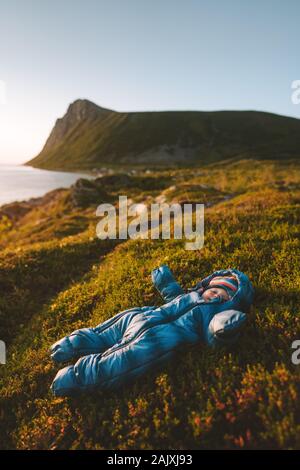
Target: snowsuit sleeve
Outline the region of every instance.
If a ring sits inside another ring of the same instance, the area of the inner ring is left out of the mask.
[[[162,265],[159,267],[154,269],[151,274],[153,283],[155,287],[159,292],[163,298],[165,302],[169,302],[179,295],[184,294],[184,290],[175,279],[171,271],[167,265]]]
[[[215,347],[225,346],[234,343],[239,338],[241,331],[245,324],[246,320],[246,314],[240,311],[229,309],[221,312],[215,315],[210,322],[208,327],[207,336],[207,342],[210,346]]]

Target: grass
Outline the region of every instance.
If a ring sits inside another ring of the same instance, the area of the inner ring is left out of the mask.
[[[97,201],[85,208],[73,207],[66,191],[53,204],[48,225],[44,225],[42,214],[47,208],[34,208],[16,225],[5,222],[0,233],[0,242],[3,247],[0,264],[0,283],[2,295],[0,305],[1,339],[8,338],[8,363],[0,368],[0,414],[1,448],[36,449],[140,449],[300,448],[300,368],[291,363],[291,342],[300,337],[299,298],[299,264],[300,174],[296,163],[242,161],[238,163],[203,167],[196,170],[172,170],[150,175],[169,179],[173,199],[190,198],[215,202],[205,210],[205,245],[200,251],[184,250],[184,240],[153,240],[101,241],[95,238],[95,209]],[[228,266],[240,269],[248,274],[256,290],[255,303],[249,315],[248,324],[238,344],[228,350],[213,351],[201,344],[189,348],[162,369],[157,369],[127,387],[112,393],[102,392],[71,399],[54,398],[48,389],[58,368],[49,359],[48,348],[54,341],[75,329],[98,324],[121,310],[137,305],[159,305],[161,300],[151,284],[150,270],[163,263],[168,264],[182,285],[187,288],[212,271]],[[64,234],[60,229],[65,217],[71,217],[77,227],[76,233]],[[145,191],[131,193],[141,200],[151,195],[145,182]],[[158,192],[168,194],[165,187],[159,187]],[[110,197],[118,197],[116,186]],[[222,199],[221,195],[232,195],[231,199]],[[32,226],[41,228],[32,234]],[[186,187],[190,181],[192,192]]]

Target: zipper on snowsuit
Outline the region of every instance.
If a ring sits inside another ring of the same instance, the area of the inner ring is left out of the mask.
[[[112,349],[111,348],[103,353],[100,357],[105,357],[114,352],[133,342],[139,338],[144,332],[151,328],[162,324],[166,324],[175,320],[176,320],[189,311],[191,308],[189,305],[188,308],[183,311],[183,312],[176,316],[171,317],[151,325],[144,328],[134,337],[130,339],[126,342],[120,344],[116,347]],[[202,303],[208,303],[201,299],[202,301],[196,303],[196,304],[193,308]]]

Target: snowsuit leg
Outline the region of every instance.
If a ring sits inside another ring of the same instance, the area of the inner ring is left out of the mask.
[[[154,326],[139,334],[128,339],[124,338],[120,344],[112,347],[103,354],[94,354],[88,355],[79,359],[74,366],[68,366],[58,372],[51,386],[53,393],[57,396],[65,396],[72,395],[75,391],[96,389],[110,390],[117,389],[124,384],[152,369],[157,364],[161,364],[168,360],[181,345],[185,343],[195,343],[199,341],[199,335],[190,331],[186,331],[175,321]]]
[[[75,357],[96,353],[100,353],[121,342],[123,335],[134,316],[146,309],[150,311],[152,307],[136,307],[131,309],[125,310],[95,327],[91,328],[84,328],[73,331],[71,334],[61,339],[52,345],[50,349],[52,359],[56,362],[62,362],[67,361]]]

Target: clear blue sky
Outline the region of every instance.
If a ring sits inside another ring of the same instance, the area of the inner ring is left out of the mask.
[[[121,111],[253,109],[300,117],[300,106],[291,103],[291,82],[300,78],[300,0],[66,0],[0,0],[0,80],[6,84],[6,104],[0,104],[0,162],[24,162],[40,151],[56,119],[64,114],[69,103],[78,98],[88,98],[101,106]]]

